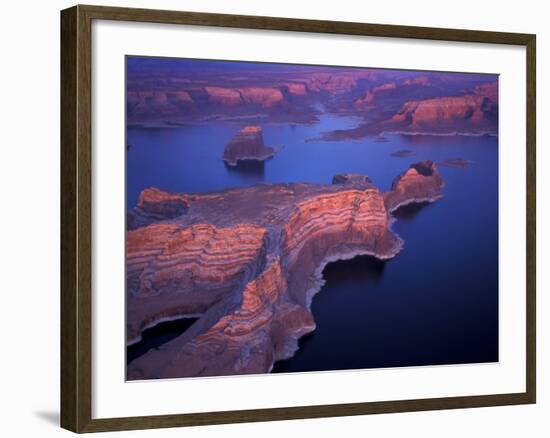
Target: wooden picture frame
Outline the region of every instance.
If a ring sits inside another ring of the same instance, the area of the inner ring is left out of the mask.
[[[536,108],[536,35],[526,34],[341,22],[266,17],[87,6],[79,6],[61,11],[61,427],[76,432],[89,432],[280,420],[492,406],[536,403],[536,365],[535,220],[536,161],[535,150],[536,128],[535,114]],[[92,419],[92,272],[91,268],[92,226],[92,158],[91,154],[92,108],[91,73],[92,68],[91,25],[94,20],[106,20],[287,31],[413,39],[517,45],[526,47],[527,169],[527,210],[526,319],[526,391],[519,393],[325,405],[187,414]]]

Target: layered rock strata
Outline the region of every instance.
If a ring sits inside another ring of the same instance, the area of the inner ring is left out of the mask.
[[[411,203],[430,202],[434,202],[443,196],[441,191],[444,185],[443,179],[437,168],[436,164],[430,160],[425,160],[420,162],[413,164],[402,174],[395,178],[392,184],[391,191],[384,194],[384,198],[386,207],[389,212],[393,212],[400,207]]]
[[[383,194],[363,175],[345,174],[335,176],[333,185],[295,184],[261,185],[201,195],[177,195],[146,191],[132,215],[138,227],[127,232],[127,343],[138,342],[144,329],[164,320],[194,315],[200,317],[186,332],[157,349],[152,350],[128,364],[128,379],[141,379],[245,374],[269,372],[275,361],[291,357],[298,348],[298,339],[316,328],[310,308],[311,300],[323,285],[322,270],[331,261],[367,254],[387,260],[400,252],[403,242],[391,229],[391,210],[405,203],[437,199],[441,194],[442,180],[433,163],[423,162],[412,167],[394,182],[391,192]],[[181,200],[186,205],[175,218],[172,208],[152,207],[155,198],[159,204]],[[154,212],[156,220],[152,222],[150,210]]]
[[[262,128],[258,126],[246,126],[241,129],[229,143],[225,147],[222,159],[230,166],[237,166],[240,161],[252,160],[255,161],[263,161],[274,156],[276,152],[275,148],[264,146]]]
[[[492,82],[479,85],[467,93],[454,94],[450,88],[447,95],[438,87],[433,86],[420,77],[398,85],[392,82],[375,87],[368,91],[364,97],[355,100],[354,105],[356,110],[369,111],[370,119],[354,128],[325,132],[321,138],[325,140],[341,140],[362,138],[370,136],[375,137],[385,133],[418,134],[451,135],[498,135],[498,82]],[[376,107],[376,111],[371,110]]]

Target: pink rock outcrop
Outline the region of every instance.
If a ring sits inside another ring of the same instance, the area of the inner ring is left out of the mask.
[[[395,82],[389,82],[391,83],[386,83],[372,88],[368,90],[364,97],[355,100],[354,105],[358,108],[369,108],[374,106],[374,102],[377,96],[383,93],[392,90],[396,90],[397,86]]]
[[[488,83],[482,84],[478,86],[474,89],[474,94],[489,98],[493,103],[498,103],[498,82],[490,82]]]
[[[482,97],[467,95],[469,96],[439,98],[420,101],[407,102],[397,114],[393,116],[393,120],[398,122],[410,120],[410,127],[419,128],[426,124],[432,124],[438,122],[451,122],[456,119],[461,119],[463,120],[468,118],[474,122],[481,121],[484,116],[482,107],[484,98]]]
[[[266,108],[269,108],[284,100],[283,94],[279,88],[271,87],[250,87],[246,88],[238,89],[245,103],[256,104]]]
[[[183,109],[189,110],[194,108],[194,102],[189,92],[183,91],[166,92],[162,91],[151,91],[127,92],[127,103],[128,111],[135,116],[149,116],[154,114],[157,117],[165,117],[174,115]]]
[[[434,202],[442,196],[441,190],[444,185],[443,179],[435,163],[430,160],[426,160],[411,165],[407,171],[395,178],[392,184],[391,191],[384,194],[385,204],[389,212],[392,212],[401,206],[416,202]]]
[[[482,130],[485,126],[489,131],[491,127],[491,120],[495,118],[498,105],[497,99],[498,93],[497,82],[476,87],[473,93],[461,96],[436,98],[417,101],[410,101],[404,104],[400,110],[392,117],[392,121],[402,124],[402,128],[412,131],[425,131],[430,132],[447,131],[451,129],[470,131]]]
[[[305,84],[300,82],[290,82],[284,84],[288,92],[292,95],[299,96],[303,96],[307,95],[307,88]]]
[[[166,218],[127,232],[127,310],[128,344],[136,342],[144,329],[164,320],[188,315],[200,318],[180,336],[134,360],[127,366],[128,379],[139,379],[244,374],[269,372],[275,361],[291,357],[298,348],[298,339],[316,328],[310,309],[311,300],[323,284],[322,273],[324,266],[331,261],[368,253],[383,260],[395,256],[402,247],[402,240],[391,231],[391,206],[437,198],[443,183],[434,165],[422,162],[410,169],[395,182],[392,192],[383,194],[364,176],[354,175],[337,179],[337,183],[329,185],[299,184],[260,185],[208,194],[180,195],[188,205],[180,216],[172,217],[170,211]],[[155,199],[161,204],[174,198],[174,194],[143,196],[151,202]],[[154,211],[167,211],[159,206]]]
[[[232,106],[250,104],[257,105],[262,107],[269,108],[278,103],[282,102],[284,98],[283,94],[279,88],[271,87],[255,87],[237,88],[215,87],[205,87],[208,98],[211,102],[223,105]]]

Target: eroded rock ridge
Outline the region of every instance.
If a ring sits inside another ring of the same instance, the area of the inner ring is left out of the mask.
[[[365,175],[343,174],[335,176],[332,184],[266,184],[205,194],[173,194],[151,189],[144,191],[135,209],[131,212],[127,237],[127,344],[139,341],[143,330],[165,320],[189,316],[200,317],[186,332],[159,348],[152,350],[128,364],[128,379],[139,379],[268,373],[275,361],[291,357],[297,351],[299,338],[315,329],[315,322],[310,309],[311,301],[323,284],[322,271],[327,263],[360,255],[371,255],[383,260],[395,257],[404,243],[391,229],[392,211],[407,203],[433,201],[441,196],[443,181],[434,163],[425,161],[413,165],[394,181],[390,192],[382,193]]]

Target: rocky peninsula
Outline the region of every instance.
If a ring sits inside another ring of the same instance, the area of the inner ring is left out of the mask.
[[[180,336],[134,360],[128,365],[127,376],[130,380],[141,379],[232,375],[270,372],[275,361],[292,357],[298,348],[298,339],[316,329],[310,302],[323,284],[322,271],[328,262],[369,254],[382,260],[394,257],[402,249],[403,241],[391,230],[392,212],[404,204],[438,200],[442,195],[443,179],[432,161],[424,161],[413,165],[395,180],[390,192],[382,193],[365,175],[347,174],[335,175],[332,184],[264,184],[205,194],[178,194],[149,189],[142,192],[138,205],[129,214],[127,240],[127,345],[140,341],[142,331],[166,320],[188,317],[199,317],[197,321]]]

